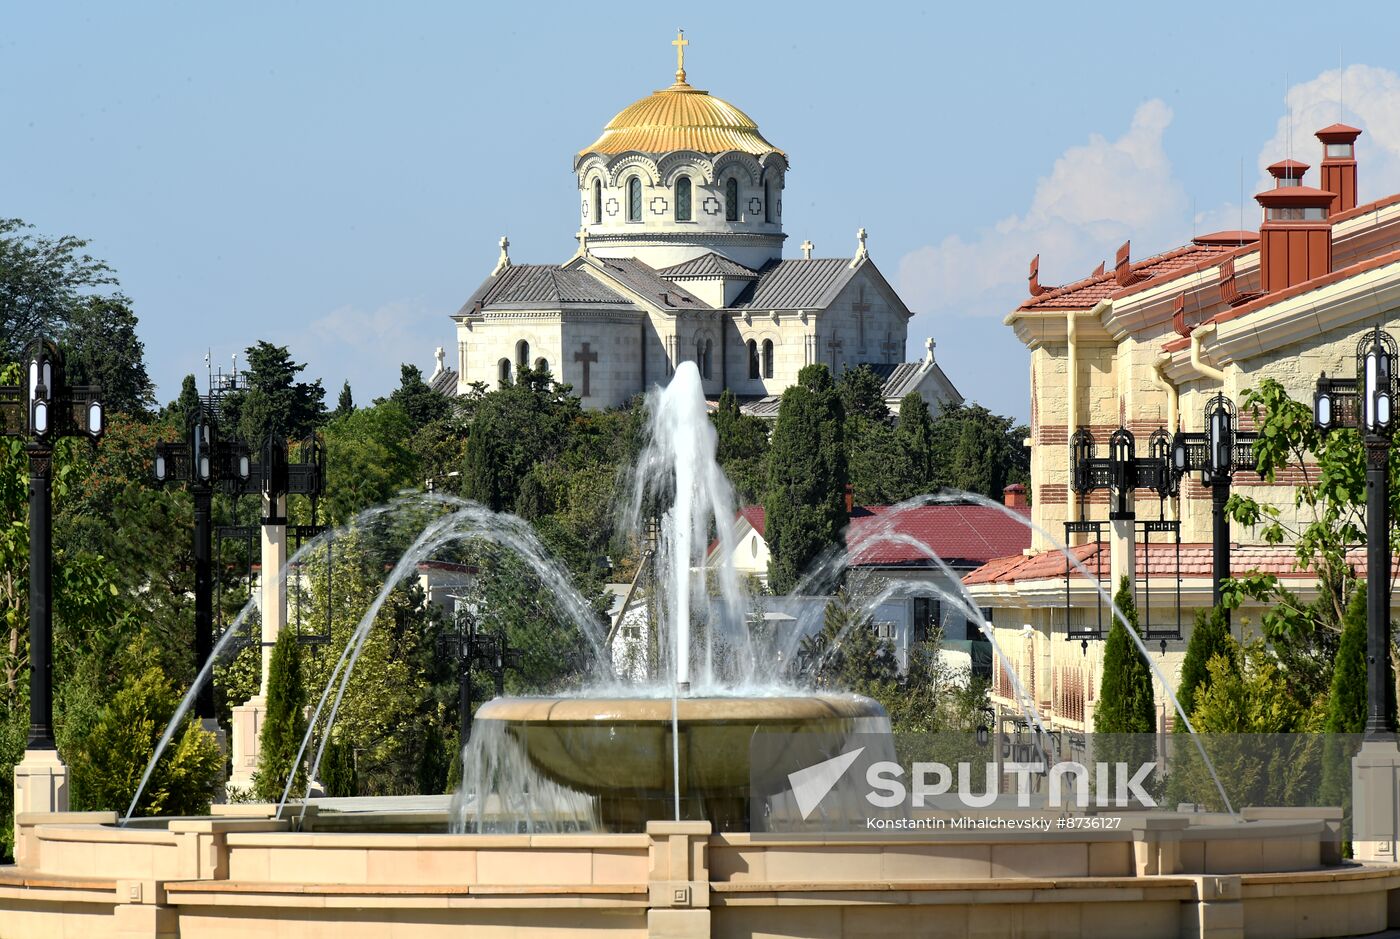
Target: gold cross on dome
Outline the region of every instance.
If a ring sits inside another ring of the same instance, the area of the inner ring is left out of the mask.
[[[686,74],[683,65],[684,53],[684,49],[689,43],[684,37],[683,29],[678,28],[677,37],[671,44],[677,48],[677,64],[676,81],[679,83],[684,83],[686,79]]]

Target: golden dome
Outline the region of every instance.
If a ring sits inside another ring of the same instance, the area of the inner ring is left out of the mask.
[[[673,84],[629,105],[610,121],[599,138],[580,152],[580,156],[592,152],[612,154],[633,150],[649,153],[660,153],[685,149],[712,154],[734,149],[759,156],[772,152],[783,153],[762,137],[755,122],[737,107],[702,90],[695,89],[681,78]]]

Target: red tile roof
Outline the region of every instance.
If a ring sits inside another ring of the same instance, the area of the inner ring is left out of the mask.
[[[893,507],[882,505],[857,507],[852,514],[846,538],[847,544],[857,549],[851,566],[866,567],[918,567],[931,565],[927,555],[917,546],[887,539],[883,536],[906,537],[924,544],[952,567],[963,568],[984,564],[994,558],[1024,550],[1030,546],[1030,529],[999,508],[969,504],[936,504],[905,508],[897,514],[891,512]],[[765,514],[762,506],[746,506],[738,513],[761,537],[765,530]],[[1029,507],[1018,507],[1012,511],[1029,518]]]
[[[1400,251],[1393,251],[1367,259],[1284,289],[1278,290],[1236,307],[1225,310],[1206,321],[1215,324],[1227,322],[1294,297],[1400,261]],[[1179,351],[1190,346],[1189,336],[1164,343],[1163,350],[1170,352]]]
[[[1067,564],[1063,555],[1056,551],[1047,551],[1030,557],[1015,555],[994,559],[963,578],[964,584],[1006,583],[1064,578]],[[1316,576],[1311,568],[1297,568],[1295,551],[1290,547],[1235,544],[1231,550],[1231,575],[1236,576],[1251,573],[1273,574],[1281,578],[1311,579]],[[1135,557],[1138,577],[1174,577],[1177,572],[1176,545],[1157,543],[1148,545],[1140,543]],[[1187,543],[1180,546],[1180,574],[1184,577],[1209,577],[1213,572],[1211,544],[1206,543]],[[1102,541],[1072,547],[1072,553],[1091,573],[1101,569],[1106,580],[1109,572],[1109,546]],[[1358,577],[1364,577],[1366,566],[1365,549],[1348,552],[1348,562]],[[1075,578],[1084,577],[1076,571]]]
[[[1132,264],[1132,271],[1138,280],[1128,287],[1121,287],[1117,282],[1115,271],[1111,270],[1059,287],[1050,289],[1021,303],[1018,309],[1090,309],[1102,300],[1143,289],[1145,284],[1218,263],[1241,248],[1237,244],[1224,244],[1211,240],[1204,243],[1192,243]]]

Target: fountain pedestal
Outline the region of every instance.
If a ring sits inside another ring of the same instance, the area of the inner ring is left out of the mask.
[[[25,751],[23,758],[14,768],[14,810],[16,817],[24,813],[41,813],[66,812],[69,806],[68,777],[67,767],[61,762],[56,749],[31,749]]]
[[[1396,862],[1397,841],[1400,837],[1400,750],[1395,739],[1366,740],[1352,763],[1353,803],[1353,855],[1356,861],[1371,861]]]
[[[258,767],[260,736],[266,711],[266,697],[259,695],[250,699],[242,705],[233,708],[232,721],[232,770],[228,783],[230,787],[245,790],[251,789],[253,784],[252,777]]]

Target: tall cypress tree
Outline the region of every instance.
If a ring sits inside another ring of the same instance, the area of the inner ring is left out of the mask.
[[[1231,640],[1229,625],[1224,608],[1219,606],[1206,610],[1197,610],[1194,627],[1186,649],[1176,696],[1187,715],[1193,714],[1198,695],[1209,682],[1208,663],[1219,654],[1232,658],[1235,648]],[[1178,720],[1174,729],[1184,732],[1187,728],[1185,722]]]
[[[334,413],[334,417],[343,417],[354,411],[355,409],[350,383],[347,379],[344,383],[338,397],[337,407]]]
[[[260,739],[260,748],[256,790],[259,798],[270,801],[279,800],[293,771],[293,763],[307,728],[305,713],[307,698],[302,668],[300,645],[292,629],[282,628],[274,647],[269,668],[266,711]],[[304,763],[295,767],[294,793],[304,788],[306,776]]]
[[[1094,732],[1102,734],[1142,734],[1155,732],[1156,724],[1151,671],[1140,650],[1132,640],[1122,622],[1115,616],[1105,647],[1100,686],[1094,718]],[[1113,601],[1134,631],[1138,631],[1138,616],[1129,579],[1124,575]]]
[[[909,496],[928,492],[935,488],[933,450],[933,424],[927,403],[917,392],[910,392],[900,402],[896,431],[897,437],[907,457],[911,476]]]
[[[1330,733],[1362,733],[1366,721],[1367,689],[1366,658],[1367,629],[1366,586],[1360,583],[1354,591],[1345,611],[1340,642],[1336,656],[1324,730]]]
[[[768,486],[764,501],[766,517],[765,537],[770,548],[769,587],[777,594],[791,591],[816,556],[839,544],[848,521],[844,499],[848,476],[845,450],[843,406],[827,367],[816,363],[800,370],[798,383],[784,390],[771,442]]]
[[[467,435],[465,463],[463,469],[462,493],[465,498],[475,501],[495,511],[503,509],[503,495],[501,491],[501,480],[500,455],[487,422],[480,415],[472,422]]]

